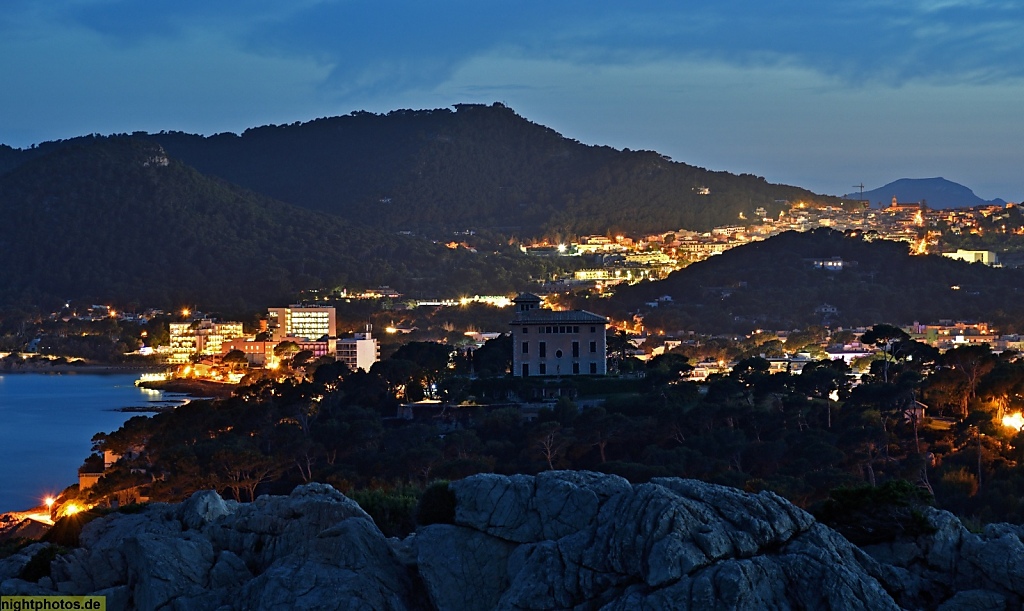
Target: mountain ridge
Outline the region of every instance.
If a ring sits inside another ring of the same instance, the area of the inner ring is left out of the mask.
[[[846,194],[841,197],[870,201],[874,206],[885,207],[891,204],[891,197],[896,197],[899,202],[904,203],[924,201],[931,209],[941,209],[987,205],[1006,205],[1005,201],[1001,199],[985,200],[979,197],[968,187],[941,177],[919,179],[901,178],[876,189],[866,191]]]
[[[542,235],[664,231],[686,227],[706,230],[747,217],[761,206],[774,215],[790,201],[837,203],[839,199],[786,185],[774,185],[755,175],[712,171],[678,162],[652,151],[633,151],[586,145],[526,119],[500,103],[490,105],[460,104],[451,109],[398,110],[383,114],[359,112],[305,122],[249,128],[241,134],[192,135],[181,132],[135,133],[125,137],[158,141],[170,155],[200,171],[285,202],[391,230],[444,231],[471,229],[498,230],[528,238]],[[19,162],[83,138],[42,144],[31,149],[0,151],[0,171]]]

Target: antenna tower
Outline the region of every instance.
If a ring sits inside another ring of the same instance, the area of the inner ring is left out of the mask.
[[[860,196],[859,201],[863,201],[864,184],[861,181],[861,183],[857,185],[853,185],[854,188],[859,188],[860,190]]]

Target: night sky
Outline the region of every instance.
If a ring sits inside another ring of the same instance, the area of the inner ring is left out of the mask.
[[[525,117],[584,143],[656,150],[675,159],[711,169],[744,172],[830,194],[848,193],[862,180],[869,190],[896,179],[940,176],[969,186],[982,198],[1024,199],[1021,142],[1024,131],[1024,2],[979,0],[821,1],[500,1],[188,0],[5,0],[0,15],[0,142],[17,147],[90,133],[174,130],[208,134],[353,112],[446,107],[456,103],[501,101]]]

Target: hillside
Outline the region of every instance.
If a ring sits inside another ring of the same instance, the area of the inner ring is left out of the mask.
[[[892,197],[896,196],[899,202],[917,202],[924,201],[931,209],[942,209],[992,204],[1005,205],[1005,201],[998,199],[987,201],[975,195],[973,191],[965,186],[939,177],[934,178],[918,179],[902,178],[875,189],[863,192],[863,196],[859,193],[852,193],[842,196],[846,198],[864,199],[871,202],[873,206],[888,206],[891,202]]]
[[[762,177],[711,171],[677,162],[651,151],[620,151],[607,147],[587,146],[527,120],[502,105],[457,105],[454,110],[400,110],[381,115],[362,112],[290,125],[255,127],[240,135],[226,134],[204,137],[182,133],[134,134],[130,138],[155,140],[172,156],[204,173],[291,204],[381,228],[425,233],[466,229],[489,230],[526,237],[542,234],[637,233],[685,228],[705,229],[737,221],[741,212],[750,218],[758,206],[777,214],[785,201],[839,201],[798,188],[767,183]],[[66,143],[46,143],[20,153],[24,160]],[[5,164],[0,154],[0,173]]]
[[[302,289],[355,285],[372,286],[389,283],[404,290],[429,287],[441,290],[496,290],[527,281],[533,273],[544,274],[543,263],[499,254],[476,256],[463,249],[454,251],[421,239],[358,226],[337,217],[288,205],[202,174],[168,155],[156,142],[127,138],[85,138],[40,154],[0,177],[0,209],[6,222],[0,228],[0,251],[5,259],[0,271],[0,304],[41,304],[70,298],[105,299],[143,304],[200,303],[225,306],[259,305],[291,299]]]
[[[802,233],[790,232],[759,242],[739,247],[671,274],[666,280],[621,289],[611,303],[618,316],[636,309],[647,313],[647,326],[668,330],[694,329],[712,332],[747,331],[753,328],[787,329],[825,323],[844,326],[871,325],[880,322],[905,324],[943,319],[976,319],[1000,322],[1008,332],[1024,330],[1023,271],[1015,269],[995,269],[936,256],[911,256],[906,244],[886,241],[869,241],[824,229]],[[811,259],[839,257],[846,263],[842,271],[834,272],[814,268]],[[653,308],[643,304],[665,294],[672,297],[672,303]],[[817,310],[827,304],[839,310],[831,315]]]

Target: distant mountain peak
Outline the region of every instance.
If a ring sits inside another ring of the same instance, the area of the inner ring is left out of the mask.
[[[931,209],[970,207],[989,204],[1002,205],[1007,204],[1003,199],[984,200],[976,195],[970,188],[942,177],[931,178],[901,178],[876,189],[864,191],[862,196],[859,192],[845,194],[843,198],[868,200],[875,206],[884,206],[889,204],[894,196],[900,202],[925,202]]]

